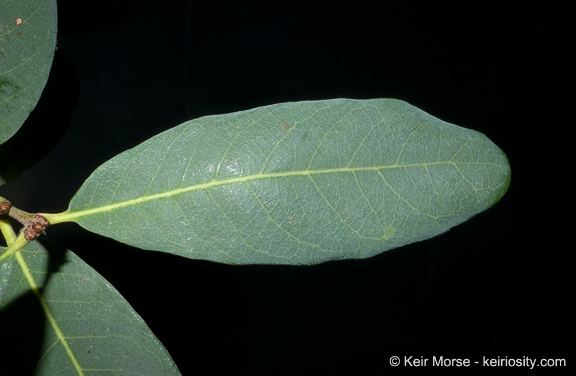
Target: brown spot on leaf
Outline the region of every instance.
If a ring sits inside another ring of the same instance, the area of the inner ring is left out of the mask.
[[[21,17],[17,17],[15,21],[15,25],[18,26],[19,26],[23,23],[23,19]]]
[[[283,129],[287,130],[291,128],[291,126],[290,125],[286,123],[282,123],[281,125]]]

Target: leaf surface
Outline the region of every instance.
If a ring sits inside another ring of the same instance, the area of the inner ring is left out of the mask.
[[[507,189],[510,177],[508,161],[503,152],[481,133],[446,123],[402,101],[391,99],[359,100],[337,99],[322,101],[286,103],[230,114],[205,117],[187,122],[163,133],[105,163],[89,177],[72,200],[68,212],[49,216],[52,222],[73,221],[90,230],[140,248],[168,252],[187,257],[236,264],[313,264],[336,259],[369,257],[384,251],[440,234],[496,203]]]
[[[0,264],[0,268],[8,262],[12,262],[12,272],[0,301],[0,315],[10,310],[10,305],[19,304],[14,317],[9,322],[3,319],[1,327],[3,345],[10,350],[17,351],[16,357],[34,352],[32,344],[34,336],[42,338],[42,333],[37,332],[24,335],[34,323],[30,322],[34,308],[41,313],[40,318],[44,317],[45,324],[43,339],[37,352],[37,359],[32,359],[24,364],[14,364],[15,360],[8,356],[4,349],[0,369],[0,374],[17,374],[7,371],[15,366],[22,375],[26,367],[32,367],[37,375],[94,375],[111,374],[134,375],[180,375],[166,350],[143,321],[118,292],[101,276],[70,251],[55,243],[42,240],[30,243],[10,260]],[[32,299],[30,304],[23,306],[21,298],[35,288],[39,293],[36,299]],[[24,343],[19,352],[18,343]],[[13,260],[20,258],[19,263]]]
[[[0,303],[2,300],[3,295],[6,290],[11,274],[12,270],[12,260],[13,259],[9,258],[0,262]],[[4,247],[0,247],[0,255],[4,251]]]
[[[0,5],[0,144],[12,136],[20,127],[34,108],[46,83],[53,58],[55,49],[57,17],[55,0],[1,0]]]

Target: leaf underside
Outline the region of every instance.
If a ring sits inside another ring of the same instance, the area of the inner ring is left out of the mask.
[[[7,286],[9,280],[12,272],[12,260],[13,259],[9,258],[0,262],[0,303],[2,300],[3,294],[5,293]],[[0,248],[0,254],[2,253],[3,249],[4,248]]]
[[[0,143],[4,142],[14,134],[19,129],[36,105],[46,83],[54,55],[56,39],[57,13],[55,0],[1,0],[0,5]]]
[[[4,293],[0,300],[0,316],[15,311],[12,318],[3,317],[2,338],[10,339],[0,344],[5,362],[0,362],[0,374],[29,374],[32,370],[38,375],[99,375],[103,374],[142,375],[179,375],[179,371],[165,349],[138,315],[120,294],[101,276],[70,251],[58,244],[44,240],[30,243],[21,251],[25,269],[12,265],[12,274],[4,288]],[[30,294],[30,280],[26,276],[27,272],[37,286],[48,311],[43,311],[37,297],[31,295],[29,301],[23,298]],[[15,263],[12,258],[0,264],[0,277],[5,263]],[[66,342],[68,349],[63,345],[61,338]],[[11,373],[12,366],[17,370]],[[36,344],[37,338],[42,340]],[[55,325],[50,322],[52,317]]]
[[[231,114],[204,117],[190,121],[156,136],[140,145],[117,156],[98,168],[86,181],[72,200],[68,212],[54,216],[57,221],[71,220],[92,231],[140,248],[168,252],[187,257],[236,264],[313,264],[331,260],[369,257],[387,250],[438,235],[496,203],[506,191],[510,181],[510,171],[506,155],[483,134],[444,122],[403,101],[391,99],[358,100],[336,99],[323,101],[284,103]]]

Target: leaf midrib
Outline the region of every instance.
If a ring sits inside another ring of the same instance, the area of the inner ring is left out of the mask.
[[[73,351],[67,341],[65,336],[60,328],[57,321],[45,300],[37,285],[32,273],[20,251],[15,256],[15,257],[32,291],[37,298],[50,325],[54,331],[59,342],[63,347],[69,359],[79,376],[84,376],[83,368],[80,365]]]
[[[110,211],[158,199],[162,199],[197,190],[201,190],[219,186],[263,179],[303,176],[337,173],[351,173],[365,171],[378,171],[387,169],[404,168],[426,167],[442,165],[451,165],[458,169],[458,165],[485,165],[492,164],[488,162],[464,163],[449,161],[438,161],[437,162],[406,164],[397,164],[381,166],[359,167],[346,167],[316,170],[306,170],[271,173],[261,173],[232,178],[217,180],[212,180],[208,182],[196,184],[163,192],[147,195],[115,203],[93,208],[76,211],[69,210],[62,213],[54,214],[42,213],[53,224],[74,221],[79,218]]]

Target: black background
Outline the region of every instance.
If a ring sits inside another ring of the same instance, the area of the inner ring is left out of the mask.
[[[2,174],[14,181],[0,188],[0,194],[20,208],[34,212],[61,212],[89,174],[104,161],[164,130],[199,116],[231,112],[279,102],[345,97],[358,99],[384,97],[403,99],[444,120],[485,133],[509,155],[513,183],[499,204],[438,238],[385,253],[367,260],[337,262],[308,267],[249,266],[235,267],[139,250],[92,234],[71,223],[49,228],[46,236],[67,246],[108,279],[126,298],[164,344],[184,375],[356,375],[461,373],[455,369],[390,367],[389,357],[463,357],[480,362],[483,356],[569,358],[567,342],[573,339],[569,300],[573,300],[573,287],[566,260],[575,247],[568,242],[567,229],[573,222],[565,192],[573,188],[573,159],[569,159],[573,77],[573,61],[569,54],[568,11],[549,2],[321,1],[66,1],[60,1],[58,46],[50,79],[38,106],[18,134],[1,149]],[[477,364],[465,373],[488,371]],[[492,373],[509,372],[508,368],[497,368]]]

